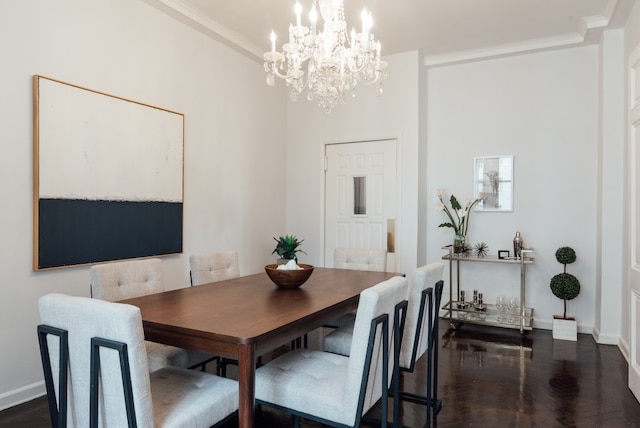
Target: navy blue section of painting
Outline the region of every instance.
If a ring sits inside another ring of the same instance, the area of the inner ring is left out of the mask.
[[[39,269],[157,255],[182,253],[182,203],[154,202],[103,201],[48,199],[39,199]]]

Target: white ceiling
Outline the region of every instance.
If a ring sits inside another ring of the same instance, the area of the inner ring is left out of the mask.
[[[345,15],[349,26],[360,27],[360,13],[365,6],[372,13],[374,22],[373,34],[382,43],[382,55],[419,50],[425,54],[425,65],[436,65],[537,50],[597,42],[603,29],[623,27],[635,0],[345,0]],[[145,0],[188,24],[259,60],[270,47],[269,34],[273,28],[281,41],[287,34],[288,24],[296,19],[292,10],[296,0]],[[313,0],[299,0],[303,8],[303,17],[307,16]]]

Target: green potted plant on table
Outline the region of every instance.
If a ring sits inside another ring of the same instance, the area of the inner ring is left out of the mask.
[[[562,316],[554,315],[553,324],[553,338],[576,341],[577,339],[577,323],[574,317],[567,317],[567,301],[576,298],[580,291],[580,283],[576,277],[566,272],[566,265],[575,262],[576,258],[576,252],[570,247],[561,247],[556,251],[555,256],[558,262],[564,265],[564,272],[553,276],[550,282],[550,287],[554,295],[564,301],[564,312]]]
[[[285,235],[278,238],[272,237],[278,243],[272,253],[273,254],[277,254],[280,258],[277,264],[286,263],[290,260],[297,260],[297,253],[300,252],[306,254],[303,250],[299,249],[299,245],[300,246],[304,240],[298,240],[295,235]]]

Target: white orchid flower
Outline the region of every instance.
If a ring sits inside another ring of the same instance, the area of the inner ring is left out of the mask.
[[[445,213],[449,221],[440,224],[439,227],[448,227],[454,229],[456,235],[466,236],[473,207],[488,196],[484,193],[479,193],[475,199],[469,200],[464,208],[457,209],[460,205],[459,201],[454,195],[450,195],[449,201],[452,207],[448,207],[445,201],[446,192],[444,188],[438,188],[437,190],[439,202],[435,205],[437,209]]]

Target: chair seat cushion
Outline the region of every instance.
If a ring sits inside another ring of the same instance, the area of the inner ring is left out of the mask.
[[[144,341],[147,353],[149,371],[153,372],[163,367],[170,366],[174,366],[188,368],[195,366],[213,357],[204,353],[184,349],[172,346],[148,341]]]
[[[315,416],[350,425],[354,424],[355,414],[344,415],[344,382],[348,375],[349,358],[339,355],[307,349],[297,349],[279,357],[259,368],[256,373],[256,384],[255,393],[258,400],[284,407]]]
[[[352,342],[354,326],[353,322],[350,324],[344,325],[328,334],[324,339],[323,345],[324,351],[345,356],[349,356]]]
[[[210,427],[237,410],[239,396],[237,381],[223,378],[204,372],[173,367],[166,367],[150,373],[151,393],[155,417],[155,427],[167,428],[172,427]],[[210,402],[217,402],[216,406],[211,406]]]

